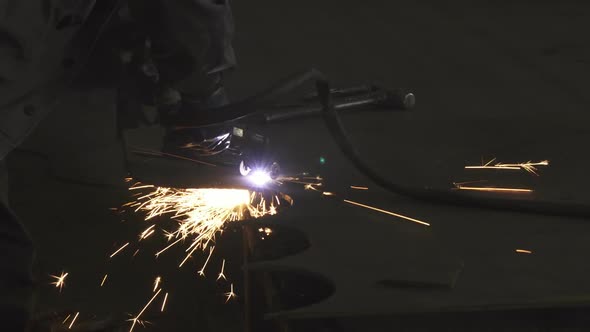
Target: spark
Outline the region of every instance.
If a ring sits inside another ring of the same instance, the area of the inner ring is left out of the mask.
[[[62,325],[63,323],[64,325],[71,316],[71,314],[68,314],[66,318],[62,321]]]
[[[348,200],[344,200],[344,202],[362,207],[393,216],[407,220],[420,224],[427,226],[430,226],[430,224],[426,222],[416,219],[399,214],[389,211],[381,209],[367,205],[352,201]]]
[[[161,281],[161,277],[159,276],[158,275],[155,279],[154,283],[153,292],[155,292],[158,288],[159,284],[160,286]]]
[[[159,294],[161,291],[161,289],[158,289],[158,290],[152,297],[149,301],[143,308],[136,317],[133,318],[127,321],[131,321],[133,322],[129,332],[133,332],[132,331],[136,323],[140,323],[138,324],[142,325],[141,321],[139,321],[139,319],[144,312],[150,305]]]
[[[358,186],[352,186],[351,184],[350,188],[352,189],[359,190],[366,190],[370,189],[368,187]]]
[[[219,274],[217,279],[216,279],[217,281],[221,279],[226,280],[227,280],[226,276],[224,275],[225,259],[223,259],[222,264],[221,270]]]
[[[498,163],[491,165],[497,158],[494,158],[482,166],[465,166],[465,169],[486,169],[509,170],[524,170],[528,172],[538,176],[537,170],[537,166],[548,166],[550,161],[546,160],[535,162],[529,161],[522,163]]]
[[[325,196],[334,196],[335,194],[331,192],[322,192],[322,195]]]
[[[108,274],[105,274],[101,282],[100,287],[102,287],[105,283],[106,280],[108,276]]]
[[[161,308],[161,312],[163,312],[165,308],[168,296],[168,293],[166,293],[164,297],[163,302]]]
[[[137,249],[136,250],[132,256],[133,257],[135,257],[138,253],[138,252],[141,250]]]
[[[529,193],[534,191],[532,189],[520,188],[513,188],[491,187],[480,187],[464,186],[456,183],[454,184],[457,189],[464,190],[480,191],[489,192],[500,192],[521,193]]]
[[[268,227],[263,227],[265,228],[260,228],[257,230],[261,233],[265,233],[267,236],[271,234],[272,233],[272,229]]]
[[[139,241],[145,239],[151,235],[155,232],[153,228],[155,227],[155,224],[153,224],[142,232],[139,236]]]
[[[523,249],[516,249],[515,252],[518,253],[532,254],[532,251]]]
[[[156,258],[157,257],[162,253],[179,242],[183,240],[183,238],[180,238],[178,239],[174,242],[169,245],[155,254]]]
[[[198,274],[201,276],[205,276],[205,275],[204,271],[214,250],[215,247],[211,246],[210,249],[208,256],[204,264],[201,269],[201,270],[198,271]]]
[[[73,318],[68,328],[69,329],[71,329],[79,314],[79,312],[77,312]]]
[[[51,283],[53,286],[54,284],[56,288],[59,288],[60,293],[65,285],[65,280],[69,273],[66,273],[62,272],[60,276],[50,275],[51,277],[56,279],[56,281]]]
[[[226,293],[225,292],[226,300],[225,302],[228,303],[231,299],[236,297],[237,295],[234,293],[234,289],[233,282],[230,287],[230,291]]]
[[[314,186],[318,186],[318,184],[306,184],[304,187],[305,190],[307,190],[320,191]]]
[[[199,249],[204,251],[228,222],[235,222],[251,218],[258,218],[268,215],[273,215],[277,213],[277,209],[274,198],[267,201],[261,193],[240,189],[219,189],[213,188],[183,189],[160,187],[153,187],[150,191],[135,200],[136,207],[135,212],[145,212],[145,221],[165,215],[178,222],[178,228],[173,231],[164,233],[168,240],[173,242],[163,249],[156,253],[156,257],[173,246],[186,239],[190,236],[192,240],[187,250],[187,254],[179,265],[180,268],[191,256],[195,251]],[[150,234],[151,229],[144,234]]]
[[[133,186],[128,189],[131,190],[135,190],[149,188],[153,188],[156,186],[152,185],[141,185],[139,186]]]
[[[129,245],[129,242],[128,242],[125,244],[110,255],[110,258],[114,257],[116,255],[126,247]]]

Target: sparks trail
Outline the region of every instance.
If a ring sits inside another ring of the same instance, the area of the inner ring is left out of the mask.
[[[179,265],[181,267],[197,249],[206,250],[228,222],[234,222],[252,218],[258,218],[268,215],[273,215],[277,213],[277,205],[274,201],[280,202],[279,195],[287,200],[286,195],[279,194],[268,200],[261,193],[240,189],[220,189],[212,188],[190,189],[181,189],[161,187],[147,187],[140,183],[136,183],[130,190],[141,188],[151,190],[132,202],[125,204],[129,207],[134,207],[135,212],[146,212],[145,221],[157,217],[166,215],[178,223],[178,228],[173,231],[164,232],[164,234],[171,243],[163,249],[156,253],[156,257],[173,246],[191,237],[191,243],[186,250],[187,254]],[[154,228],[150,227],[140,234],[140,240],[153,234]]]
[[[79,312],[77,312],[73,318],[68,328],[69,329],[71,329],[77,318],[79,314]]]
[[[356,202],[348,200],[344,200],[344,202],[354,205],[372,210],[386,214],[390,215],[407,220],[423,225],[428,226],[430,226],[430,224],[426,222],[416,219],[399,214],[389,211],[374,207]]]
[[[167,302],[168,294],[167,292],[164,297],[163,302],[161,308],[161,312],[163,312],[165,308]]]
[[[479,191],[486,192],[493,192],[516,193],[530,193],[534,191],[532,189],[522,188],[514,188],[492,187],[483,187],[465,186],[461,184],[455,183],[453,183],[456,189],[463,190]]]
[[[230,291],[226,293],[225,292],[226,299],[225,303],[227,303],[233,298],[237,297],[237,296],[234,292],[234,287],[233,282],[230,286]]]
[[[225,259],[223,259],[221,269],[217,279],[216,279],[217,281],[221,279],[226,280],[227,280],[226,276],[224,275]]]
[[[132,325],[129,331],[130,332],[132,332],[134,327],[137,323],[142,324],[139,320],[141,316],[145,311],[151,304],[159,294],[161,291],[161,289],[158,289],[157,291],[139,313],[137,316],[127,321],[132,321]]]
[[[522,163],[498,163],[491,165],[497,158],[493,158],[493,159],[486,163],[480,166],[465,166],[465,169],[485,169],[508,170],[523,170],[538,176],[537,169],[538,166],[548,166],[550,161],[544,160],[539,162],[535,162],[529,161]]]
[[[352,186],[351,184],[350,188],[356,190],[366,190],[370,189],[368,187],[358,186]]]
[[[49,275],[53,278],[57,280],[51,283],[51,284],[55,286],[57,288],[59,288],[60,293],[65,285],[65,280],[69,273],[66,273],[62,272],[60,276],[53,275]]]
[[[162,277],[158,276],[155,278],[153,290],[154,293],[158,288],[160,284],[162,279],[160,278]]]
[[[209,248],[211,249],[210,250],[206,260],[202,267],[198,272],[199,275],[204,277],[205,275],[204,271],[208,263],[213,252],[215,247],[213,246]]]
[[[125,244],[121,247],[111,254],[109,258],[111,258],[118,254],[121,251],[130,244],[129,243],[128,241],[126,244]]]
[[[140,233],[139,237],[139,241],[140,241],[147,238],[152,235],[155,231],[154,229],[155,225],[156,224],[152,224],[151,226],[146,229],[141,233]]]

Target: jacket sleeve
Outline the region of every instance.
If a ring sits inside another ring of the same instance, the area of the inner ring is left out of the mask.
[[[0,0],[0,161],[11,150],[23,141],[50,109],[50,105],[56,91],[46,87],[63,75],[63,66],[64,50],[81,25],[71,18],[87,15],[94,1],[86,0]]]

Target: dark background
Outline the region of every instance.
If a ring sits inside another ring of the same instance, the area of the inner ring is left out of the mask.
[[[256,2],[233,2],[238,68],[228,79],[228,90],[233,99],[240,99],[295,71],[311,67],[321,69],[337,87],[366,83],[413,89],[417,97],[417,108],[411,113],[346,116],[346,122],[364,156],[382,172],[403,183],[443,187],[454,181],[477,177],[463,171],[464,164],[479,164],[482,158],[497,157],[501,162],[551,159],[551,165],[539,179],[521,175],[511,183],[535,187],[535,198],[588,202],[588,108],[590,101],[587,90],[590,68],[589,5],[582,1],[375,1],[312,1],[282,2],[261,0]],[[97,185],[125,177],[115,135],[114,109],[109,104],[110,92],[99,92],[92,106],[65,106],[52,114],[24,147],[47,154],[50,160],[19,152],[11,157],[12,186],[11,203],[33,236],[39,252],[35,271],[39,282],[38,311],[68,308],[88,314],[135,313],[148,301],[154,276],[161,275],[170,292],[168,313],[154,320],[154,330],[236,331],[241,325],[240,304],[223,304],[228,284],[215,284],[213,276],[203,279],[196,277],[200,259],[178,271],[175,254],[155,260],[148,254],[131,259],[132,250],[109,262],[107,255],[147,226],[138,217],[125,219],[109,210],[130,199],[126,189]],[[323,174],[336,192],[352,195],[357,200],[430,221],[436,227],[432,237],[466,265],[454,295],[447,300],[454,306],[543,306],[587,303],[590,298],[589,270],[586,256],[589,249],[587,224],[579,220],[435,207],[409,202],[383,192],[362,177],[340,155],[319,120],[312,119],[266,128],[285,163],[292,170],[307,170]],[[344,238],[354,238],[359,242],[321,263],[329,270],[354,269],[358,261],[378,262],[400,248],[379,233],[386,228],[395,233],[397,226],[373,226],[373,221],[382,217],[360,217],[338,207],[327,212],[300,211],[306,220],[318,214],[316,222],[326,226],[324,232]],[[452,318],[429,321],[422,319],[406,322],[406,328],[441,328],[487,331],[489,321],[501,321],[500,326],[513,326],[527,320],[540,332],[542,326],[583,326],[584,312],[566,315],[556,314],[548,325],[548,314],[513,316],[447,316]],[[341,318],[348,330],[388,330],[405,325],[388,318],[353,320]],[[376,297],[369,307],[398,308],[406,306],[398,296]],[[50,286],[49,275],[65,271],[71,272],[62,294]],[[224,250],[239,265],[239,235]],[[349,184],[368,185],[372,190],[361,194],[344,191]],[[437,311],[444,307],[444,298],[424,304],[425,311]],[[336,222],[360,225],[348,232],[335,229]],[[57,180],[56,176],[96,183],[87,186]],[[513,253],[517,247],[534,250],[534,254],[523,258]],[[104,273],[109,273],[108,287],[98,288]],[[371,251],[363,249],[363,241],[377,243]],[[234,278],[239,279],[239,266],[233,266]],[[320,254],[304,256],[311,260],[323,258]],[[326,157],[327,164],[319,165],[319,156]],[[144,249],[158,244],[151,242]]]

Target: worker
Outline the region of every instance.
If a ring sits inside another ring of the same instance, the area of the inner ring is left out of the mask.
[[[6,156],[20,145],[58,101],[66,100],[79,79],[92,83],[94,73],[110,73],[119,70],[104,54],[112,55],[121,61],[121,66],[137,65],[143,78],[137,78],[137,86],[146,87],[142,92],[158,107],[166,110],[179,103],[187,102],[204,107],[221,105],[228,101],[223,86],[223,74],[236,64],[230,42],[233,32],[231,10],[226,0],[0,0],[0,331],[24,331],[31,320],[35,282],[32,273],[34,250],[32,239],[9,207]],[[108,31],[124,28],[126,33],[114,34]],[[86,84],[87,93],[92,94],[93,84]],[[149,56],[136,50],[149,48]],[[87,56],[90,50],[101,56]],[[132,40],[143,46],[130,45]]]

